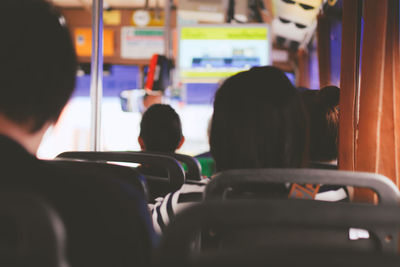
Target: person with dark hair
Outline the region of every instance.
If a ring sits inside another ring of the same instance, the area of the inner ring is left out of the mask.
[[[328,86],[318,90],[305,90],[301,93],[305,106],[307,115],[309,119],[309,134],[310,138],[309,143],[309,160],[308,167],[312,168],[337,169],[337,161],[338,151],[337,147],[338,137],[339,109],[340,88],[334,86]],[[326,200],[335,201],[349,201],[349,194],[347,188],[343,186],[333,186],[322,185],[319,190],[319,193],[316,197],[316,199],[322,198]]]
[[[162,104],[153,104],[144,112],[140,125],[140,133],[138,139],[142,151],[170,154],[173,153],[183,145],[185,139],[182,133],[182,128],[180,118],[174,109],[170,105]],[[155,165],[140,165],[137,169],[141,174],[163,177],[168,177],[168,173],[165,169]]]
[[[233,169],[271,168],[296,168],[303,167],[306,163],[306,155],[308,146],[307,139],[307,120],[302,101],[296,89],[281,70],[270,66],[265,67],[258,67],[237,74],[227,79],[218,89],[215,96],[210,136],[209,140],[211,152],[216,164],[217,171],[221,171]],[[181,209],[195,201],[201,201],[204,185],[185,184],[181,189],[168,195],[153,207],[153,223],[157,231],[162,232],[170,217]],[[288,197],[289,188],[282,184],[272,184],[266,188],[262,190],[271,196]]]
[[[56,122],[62,110],[74,90],[77,67],[77,62],[72,41],[62,19],[55,12],[45,1],[37,0],[20,0],[16,1],[8,0],[2,3],[0,21],[3,38],[0,44],[0,89],[0,117],[3,124],[18,124],[23,126],[27,134],[39,135],[46,130],[48,125]],[[36,142],[28,143],[32,153],[41,138],[36,138]],[[15,127],[1,127],[3,131],[13,131]]]
[[[210,140],[210,149],[216,164],[217,171],[233,169],[256,168],[296,168],[304,166],[307,143],[307,124],[303,106],[301,99],[293,85],[279,69],[272,67],[256,67],[247,72],[240,73],[226,80],[218,90],[215,97]]]
[[[140,125],[140,134],[138,138],[138,141],[143,151],[173,153],[183,145],[185,139],[182,133],[182,128],[180,118],[176,111],[171,106],[163,104],[155,104],[150,106],[143,115]]]
[[[98,176],[59,166],[51,162],[39,160],[36,156],[38,148],[45,133],[50,126],[57,122],[61,112],[74,90],[77,68],[77,60],[72,39],[64,19],[47,0],[1,0],[0,31],[2,35],[0,46],[0,193],[21,192],[35,195],[47,202],[59,214],[66,229],[67,242],[66,255],[71,266],[128,266],[137,264],[143,266],[149,263],[152,244],[151,236],[153,231],[143,196],[113,177]],[[139,243],[135,237],[146,234],[150,236]],[[35,262],[28,263],[34,267]]]
[[[340,89],[335,86],[328,86],[318,90],[306,90],[301,94],[303,98],[310,123],[310,136],[309,159],[310,161],[331,163],[329,162],[336,162],[338,152],[337,149],[338,133],[339,113],[338,109],[340,93]]]

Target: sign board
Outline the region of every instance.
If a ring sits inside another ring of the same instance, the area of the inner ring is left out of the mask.
[[[121,58],[128,59],[150,59],[153,54],[164,54],[164,32],[162,28],[152,28],[122,27],[121,32]]]
[[[185,24],[196,23],[200,22],[217,23],[222,23],[225,21],[226,5],[226,1],[222,0],[205,1],[199,0],[180,0],[179,3],[177,13],[177,17],[180,25]]]
[[[105,11],[103,12],[103,16],[104,24],[106,25],[113,26],[117,26],[121,24],[122,15],[120,10],[111,10],[109,11]]]
[[[76,28],[74,31],[74,35],[76,51],[78,56],[90,57],[92,52],[92,30],[89,28]],[[103,42],[104,56],[114,56],[114,31],[106,28],[103,32]]]
[[[262,66],[270,64],[271,60],[271,41],[269,37],[269,25],[265,24],[239,24],[235,25],[227,24],[219,24],[217,25],[208,25],[186,26],[179,28],[179,45],[178,68],[181,81],[185,83],[213,83],[237,73],[241,71],[247,70],[255,66]]]

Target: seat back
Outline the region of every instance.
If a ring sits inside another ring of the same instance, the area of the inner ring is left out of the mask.
[[[21,193],[1,193],[0,199],[0,266],[31,266],[54,267],[68,267],[66,258],[65,241],[66,237],[63,223],[57,213],[42,199],[33,194]]]
[[[205,202],[187,209],[177,216],[165,233],[162,241],[157,259],[169,264],[175,263],[167,261],[177,261],[198,258],[204,253],[227,253],[231,255],[255,250],[262,251],[266,257],[275,251],[302,250],[310,252],[316,252],[321,250],[332,251],[360,251],[396,253],[398,249],[398,231],[400,224],[400,208],[396,206],[376,206],[353,203],[323,202],[304,200],[292,200],[287,199],[283,200]],[[200,231],[212,233],[213,237],[219,244],[210,251],[198,251],[192,249],[193,242]],[[366,239],[350,240],[349,231],[351,227],[369,230],[370,238]]]
[[[79,172],[83,174],[97,175],[101,174],[107,176],[111,178],[115,178],[124,182],[134,187],[137,191],[141,193],[146,200],[149,200],[149,193],[148,186],[146,180],[142,174],[135,170],[135,169],[118,165],[101,163],[97,162],[80,161],[74,160],[63,160],[59,158],[55,160],[46,161],[50,164],[61,167],[65,168],[74,169],[79,169]]]
[[[288,183],[311,184],[336,185],[341,185],[368,188],[372,190],[378,195],[380,204],[397,204],[399,201],[399,191],[392,181],[382,175],[370,173],[312,169],[247,169],[245,170],[231,170],[218,173],[207,185],[204,195],[205,200],[210,200],[223,199],[227,191],[234,187],[249,184],[255,184],[255,185],[275,183],[283,184]]]
[[[68,252],[68,257],[72,266],[118,266],[122,267],[135,265],[142,266],[149,266],[154,240],[154,232],[146,201],[141,193],[128,183],[106,171],[101,172],[90,170],[79,162],[75,164],[61,164],[57,162],[52,162],[45,161],[43,170],[47,170],[42,177],[35,177],[35,182],[28,186],[47,199],[63,219],[69,240],[67,244]]]
[[[64,159],[76,159],[103,162],[111,162],[134,163],[153,165],[163,167],[168,172],[168,177],[156,177],[152,175],[145,175],[150,193],[150,199],[153,199],[157,197],[164,196],[168,193],[178,190],[183,185],[185,178],[184,170],[177,160],[169,156],[152,154],[143,152],[64,152],[57,156],[57,158]]]
[[[202,168],[199,161],[195,158],[188,155],[176,153],[165,153],[161,152],[145,151],[129,151],[130,153],[140,155],[162,155],[171,157],[182,163],[186,165],[187,169],[185,172],[185,180],[193,180],[197,181],[202,179]]]
[[[248,250],[220,253],[222,252],[203,254],[198,257],[189,258],[186,262],[173,261],[169,263],[176,267],[223,267],[263,267],[268,266],[291,267],[295,266],[298,267],[373,267],[379,266],[386,267],[398,267],[400,264],[400,255],[365,252],[328,251],[313,251],[315,252],[304,251],[300,249],[283,251],[269,250],[267,256],[264,249]],[[163,267],[166,263],[160,263],[155,267]]]
[[[176,153],[171,153],[173,154],[168,154],[177,160],[185,164],[186,164],[187,169],[186,174],[186,180],[193,180],[197,181],[202,179],[202,168],[199,161],[195,158],[188,155]]]
[[[81,169],[81,165],[71,166],[57,165],[47,161],[39,160],[26,152],[14,154],[10,147],[9,153],[3,153],[1,163],[2,174],[0,181],[0,194],[17,191],[33,193],[41,197],[55,209],[64,223],[68,238],[67,247],[67,256],[71,266],[95,266],[100,267],[148,266],[150,260],[155,238],[147,203],[140,192],[128,183],[105,172],[96,173]]]

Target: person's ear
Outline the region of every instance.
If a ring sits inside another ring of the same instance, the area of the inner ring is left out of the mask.
[[[184,142],[185,142],[185,138],[186,137],[182,136],[180,141],[177,147],[177,149],[180,149]]]
[[[142,150],[145,150],[145,145],[143,140],[141,136],[138,137],[138,142]]]

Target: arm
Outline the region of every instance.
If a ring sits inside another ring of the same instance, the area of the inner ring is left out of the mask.
[[[161,234],[165,229],[169,223],[175,216],[178,213],[184,209],[202,200],[202,195],[205,188],[206,183],[198,183],[194,184],[188,183],[183,185],[180,189],[174,192],[170,193],[163,198],[156,199],[156,203],[151,210],[154,228],[157,233]]]

